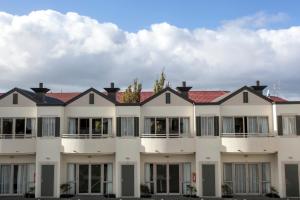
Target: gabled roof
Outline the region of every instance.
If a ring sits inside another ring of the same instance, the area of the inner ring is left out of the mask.
[[[58,99],[51,97],[45,96],[44,100],[42,103],[39,99],[38,95],[36,93],[26,90],[18,88],[14,88],[6,93],[5,93],[0,96],[0,100],[13,93],[13,92],[17,92],[21,94],[34,102],[39,106],[62,106],[64,103]]]
[[[106,95],[100,92],[94,88],[89,88],[89,89],[81,93],[80,93],[76,96],[75,96],[66,102],[65,101],[65,105],[67,105],[71,103],[85,95],[91,92],[93,92],[99,95],[109,101],[113,103],[114,104],[116,104],[116,101],[110,98]]]
[[[46,96],[58,99],[61,101],[63,101],[65,103],[75,97],[79,95],[81,93],[79,92],[55,92],[57,93],[49,92],[51,93],[47,93]]]
[[[222,98],[217,102],[220,104],[221,104],[238,94],[243,91],[246,90],[259,97],[270,103],[274,102],[269,98],[263,95],[258,93],[254,90],[251,88],[247,86],[244,86],[234,92],[231,93],[227,95],[223,98]]]
[[[168,91],[174,94],[187,101],[193,104],[194,102],[190,99],[187,97],[186,97],[175,90],[169,87],[167,87],[165,88],[159,92],[153,95],[142,102],[141,101],[141,105],[143,105],[154,99],[162,94],[167,91]]]

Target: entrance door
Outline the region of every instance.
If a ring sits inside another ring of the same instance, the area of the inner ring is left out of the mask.
[[[121,168],[121,178],[122,192],[122,196],[134,196],[134,165],[122,165]]]
[[[202,167],[202,180],[203,196],[215,196],[215,165],[213,164],[203,164]]]
[[[169,167],[169,193],[178,193],[179,195],[180,191],[179,176],[179,165],[177,164],[170,164]]]
[[[79,165],[79,193],[89,193],[89,165]]]
[[[299,183],[298,168],[298,164],[286,164],[285,167],[285,174],[286,192],[286,196],[289,197],[298,197],[299,195]]]
[[[158,164],[156,167],[156,177],[157,175],[156,182],[156,189],[157,193],[167,193],[167,165],[162,164]]]
[[[42,165],[41,168],[41,196],[46,197],[53,197],[54,195],[54,165]]]
[[[91,165],[91,193],[101,193],[101,165]]]
[[[243,194],[247,193],[246,182],[246,165],[244,164],[235,164],[235,193],[239,194]]]

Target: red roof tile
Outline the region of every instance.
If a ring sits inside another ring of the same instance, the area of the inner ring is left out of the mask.
[[[60,100],[64,102],[66,102],[78,95],[81,93],[77,92],[60,92],[58,93],[47,93],[46,95],[50,97],[52,97]]]
[[[195,102],[198,103],[206,103],[211,102],[215,99],[228,93],[228,91],[190,91],[189,94],[189,98]]]
[[[280,97],[274,96],[269,96],[270,99],[275,102],[286,102],[289,101]]]

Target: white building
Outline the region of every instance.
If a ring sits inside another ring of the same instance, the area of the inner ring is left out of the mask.
[[[243,195],[263,195],[270,191],[271,186],[275,187],[281,196],[299,196],[300,130],[300,102],[289,101],[276,97],[266,97],[261,93],[265,86],[256,85],[251,87],[245,86],[231,93],[224,91],[192,91],[184,84],[175,91],[168,87],[154,96],[151,92],[141,92],[141,103],[129,104],[119,102],[123,94],[112,84],[104,93],[92,88],[80,93],[50,93],[41,83],[39,88],[33,88],[33,92],[17,88],[0,95],[0,195],[20,195],[34,188],[36,197],[48,196],[59,197],[61,193],[60,185],[67,183],[72,187],[69,192],[79,194],[114,194],[118,197],[140,196],[140,184],[146,184],[153,194],[183,194],[188,192],[188,185],[195,186],[198,196],[222,196],[222,185],[226,184],[232,188],[234,194]]]

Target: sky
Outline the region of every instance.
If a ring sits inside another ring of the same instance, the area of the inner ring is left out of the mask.
[[[141,81],[145,90],[151,90],[154,82],[163,69],[166,73],[168,81],[172,87],[176,87],[184,80],[195,89],[204,90],[235,90],[245,85],[253,85],[257,79],[269,86],[267,90],[272,95],[278,95],[293,100],[300,100],[299,76],[300,70],[300,1],[284,0],[273,1],[267,0],[248,0],[243,1],[231,0],[209,0],[205,1],[193,0],[153,0],[149,1],[131,0],[109,0],[105,1],[95,0],[84,1],[56,0],[47,1],[39,0],[12,0],[8,1],[0,0],[0,92],[4,92],[14,87],[29,88],[42,82],[54,91],[82,91],[92,86],[100,90],[112,81],[121,88],[126,88],[136,77]]]

